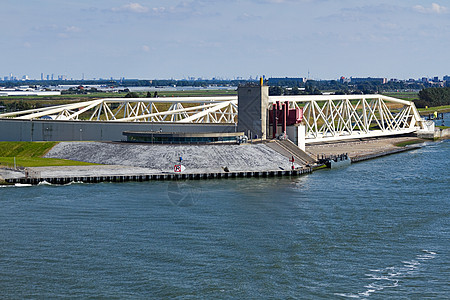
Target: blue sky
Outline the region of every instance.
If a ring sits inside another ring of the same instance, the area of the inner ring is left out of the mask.
[[[94,78],[119,77],[148,79],[161,78],[212,77],[227,78],[256,76],[279,77],[306,77],[309,71],[311,79],[336,79],[342,76],[364,77],[413,78],[450,75],[450,0],[421,1],[417,0],[377,1],[335,0],[208,0],[172,0],[162,1],[140,0],[127,1],[117,0],[76,1],[62,0],[0,0],[0,23],[2,30],[0,42],[0,77],[12,73],[17,76],[28,75],[32,78],[40,78],[41,73],[58,75],[63,74],[73,78]]]

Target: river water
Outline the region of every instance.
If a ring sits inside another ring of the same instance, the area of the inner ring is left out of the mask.
[[[66,186],[0,187],[0,292],[3,298],[282,298],[326,299],[448,298],[450,294],[450,243],[449,228],[450,218],[449,141],[430,144],[420,149],[355,164],[345,168],[319,171],[297,178],[287,178],[131,183],[74,184]]]

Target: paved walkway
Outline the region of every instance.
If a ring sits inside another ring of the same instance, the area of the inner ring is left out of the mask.
[[[397,149],[395,145],[397,143],[419,139],[415,137],[392,137],[390,138],[379,138],[359,140],[355,141],[351,141],[332,143],[326,143],[320,144],[310,145],[306,147],[306,151],[314,157],[318,155],[324,154],[328,156],[331,155],[337,155],[347,153],[351,158],[359,156],[368,155],[383,152],[390,150]]]

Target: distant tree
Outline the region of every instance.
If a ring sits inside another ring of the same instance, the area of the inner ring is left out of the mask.
[[[126,94],[125,97],[126,98],[139,98],[139,94],[136,92],[130,92]]]
[[[428,106],[427,102],[423,100],[419,99],[417,99],[413,100],[414,103],[417,108],[426,108],[424,107]]]
[[[147,98],[152,98],[152,95],[150,91],[148,91],[146,95]]]
[[[364,94],[363,93],[361,90],[357,89],[356,89],[352,91],[351,94],[358,95]]]
[[[284,89],[282,87],[278,86],[270,86],[269,89],[269,96],[278,96],[283,95],[284,91]]]
[[[420,100],[424,101],[424,103],[428,106],[435,106],[450,105],[450,87],[445,87],[443,88],[426,88],[420,91],[418,95]]]
[[[291,94],[294,95],[299,95],[300,93],[300,91],[298,87],[293,87],[291,91]]]
[[[320,95],[322,94],[320,90],[313,84],[315,83],[310,83],[309,80],[306,84],[305,89],[305,94],[310,95]]]

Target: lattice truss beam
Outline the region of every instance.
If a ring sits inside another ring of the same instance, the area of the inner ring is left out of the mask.
[[[336,96],[297,96],[289,97],[289,102],[290,108],[295,108],[299,107],[303,108],[303,123],[306,127],[306,139],[312,141],[340,140],[346,138],[370,137],[390,135],[413,132],[419,128],[423,127],[422,120],[413,102],[398,99],[379,95],[354,95]],[[269,102],[283,101],[286,97],[271,97]]]
[[[213,98],[199,97],[153,98],[146,99],[140,98],[120,98],[102,99],[45,108],[0,114],[0,118],[12,117],[16,119],[20,119],[27,120],[43,118],[50,118],[54,120],[79,120],[100,121],[123,122],[165,122],[208,123],[237,123],[237,97],[231,97],[211,97]]]
[[[306,128],[306,140],[311,142],[346,139],[344,138],[372,137],[413,132],[420,128],[424,128],[424,124],[413,102],[380,95],[321,95],[317,96],[270,96],[268,110],[276,101],[289,102],[289,108],[303,108],[303,122]],[[12,118],[26,120],[45,118],[56,120],[80,120],[122,122],[154,122],[197,123],[227,123],[236,124],[238,120],[237,95],[227,97],[185,97],[151,98],[117,98],[101,99],[83,102],[15,112],[0,114],[0,118]]]

